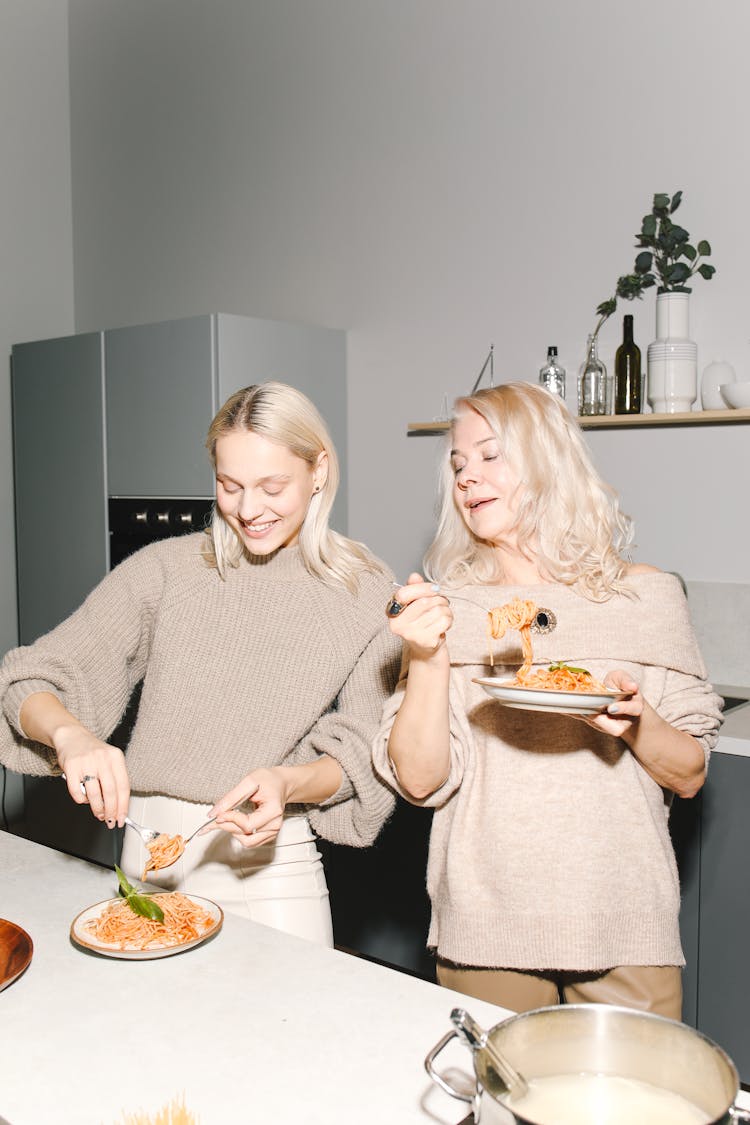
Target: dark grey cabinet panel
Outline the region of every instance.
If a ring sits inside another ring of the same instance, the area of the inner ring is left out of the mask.
[[[100,334],[96,333],[15,346],[12,355],[12,379],[19,622],[20,642],[29,643],[73,612],[106,571],[108,555],[103,419],[103,389]]]
[[[213,316],[201,316],[182,320],[112,330],[104,332],[108,492],[113,496],[171,497],[213,495],[213,476],[204,446],[206,431],[214,412],[215,386]]]
[[[712,755],[708,780],[703,791],[700,869],[700,934],[698,980],[698,1028],[723,1047],[735,1061],[743,1082],[750,1082],[750,1029],[747,1014],[750,991],[750,966],[748,958],[750,927],[750,819],[747,812],[750,802],[750,758],[724,753]]]
[[[681,900],[680,923],[681,939],[686,962],[683,972],[683,1020],[694,1027],[698,1024],[697,989],[699,953],[700,873],[700,848],[702,792],[691,799],[674,798],[670,818],[670,830],[677,860],[680,878]]]

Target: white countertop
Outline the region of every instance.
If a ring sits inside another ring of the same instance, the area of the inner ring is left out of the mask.
[[[720,737],[714,752],[750,757],[750,702],[733,709],[725,718],[720,733]],[[750,690],[745,686],[739,687],[731,685],[719,685],[716,689],[720,694],[738,697],[746,697],[750,700]]]
[[[34,943],[34,956],[25,974],[0,993],[0,1116],[13,1125],[120,1125],[124,1113],[155,1113],[181,1094],[203,1125],[409,1125],[451,1125],[466,1118],[470,1106],[447,1096],[431,1083],[422,1066],[425,1054],[451,1027],[450,1010],[463,1005],[487,1028],[509,1015],[506,1011],[369,962],[227,915],[222,931],[206,944],[176,956],[146,961],[117,961],[81,951],[69,940],[70,922],[81,909],[117,893],[114,873],[0,831],[0,915],[26,929]],[[454,1042],[440,1058],[441,1070],[452,1066],[471,1073],[469,1052]]]

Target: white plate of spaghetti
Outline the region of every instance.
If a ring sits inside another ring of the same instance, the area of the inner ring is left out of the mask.
[[[627,697],[630,693],[612,690],[572,691],[536,688],[520,686],[513,681],[504,681],[491,677],[473,679],[473,682],[482,687],[492,698],[508,707],[520,709],[553,712],[561,714],[582,715],[591,715],[603,712],[613,702]]]
[[[166,892],[150,896],[161,908],[165,917],[162,923],[136,914],[122,897],[112,898],[91,906],[80,912],[71,923],[70,938],[82,948],[105,956],[122,959],[153,959],[181,953],[204,942],[218,932],[223,923],[223,910],[215,903],[206,899],[177,892]]]

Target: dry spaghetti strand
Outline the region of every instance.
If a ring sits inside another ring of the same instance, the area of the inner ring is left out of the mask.
[[[533,601],[513,598],[509,603],[490,609],[488,613],[488,639],[490,643],[490,664],[494,667],[494,657],[490,640],[502,639],[508,629],[518,630],[521,636],[523,661],[522,667],[519,673],[528,673],[531,667],[533,656],[530,627],[537,615],[538,607]]]
[[[85,927],[98,941],[115,946],[122,950],[143,950],[153,947],[171,947],[203,936],[214,924],[214,916],[187,896],[177,891],[153,896],[163,912],[164,918],[161,922],[136,914],[124,899],[111,902],[98,917],[87,922]]]
[[[141,878],[145,881],[149,871],[161,870],[173,864],[183,853],[185,849],[185,841],[181,835],[170,836],[163,832],[145,845],[150,854]]]
[[[198,1119],[193,1112],[187,1109],[183,1095],[180,1099],[176,1098],[169,1104],[154,1114],[139,1112],[125,1115],[121,1125],[198,1125]]]

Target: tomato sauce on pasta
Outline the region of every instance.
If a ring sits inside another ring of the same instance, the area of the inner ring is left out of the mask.
[[[179,892],[171,892],[152,896],[161,908],[164,916],[162,922],[136,914],[125,899],[112,901],[98,917],[87,922],[85,927],[98,941],[116,946],[122,950],[129,949],[145,950],[151,947],[161,947],[178,945],[203,935],[210,929],[214,922],[213,916],[189,897]]]

